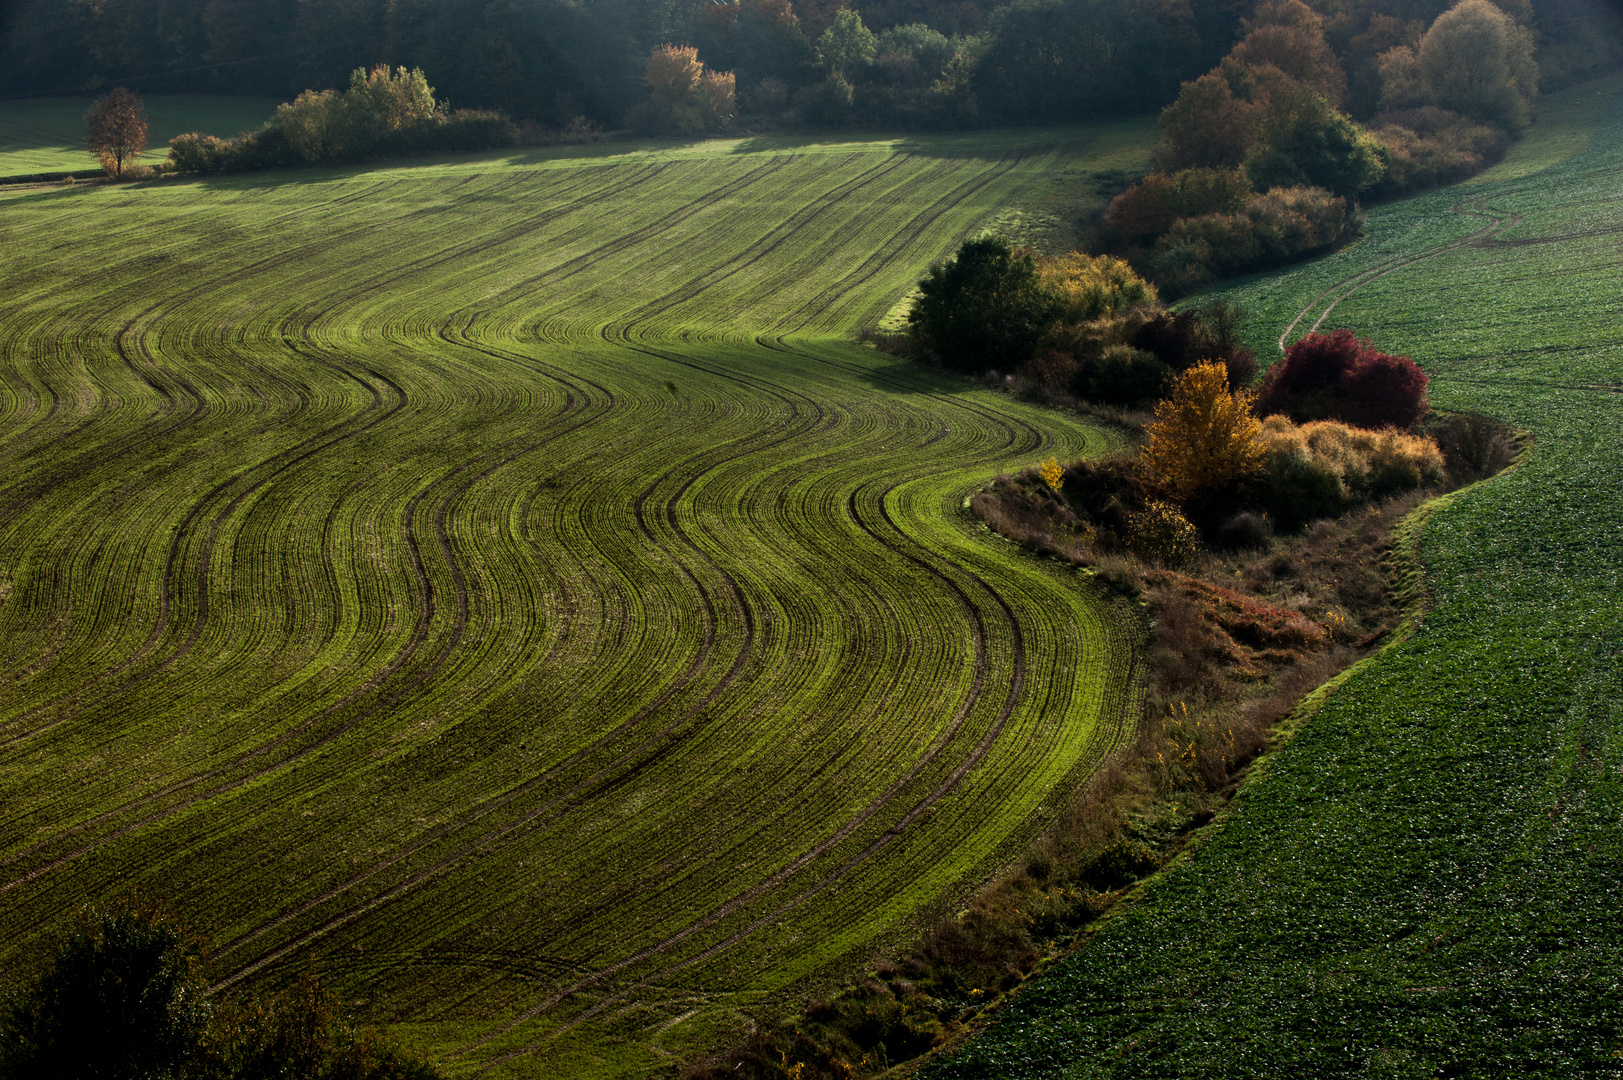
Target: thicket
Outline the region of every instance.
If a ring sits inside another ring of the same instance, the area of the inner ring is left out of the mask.
[[[1347,27],[1346,11],[1328,19],[1301,0],[1265,0],[1242,25],[1245,35],[1214,70],[1185,84],[1160,117],[1163,138],[1154,155],[1158,171],[1115,198],[1104,217],[1100,245],[1126,258],[1171,295],[1184,295],[1217,280],[1285,264],[1347,241],[1362,225],[1357,197],[1391,197],[1463,178],[1502,156],[1512,135],[1525,125],[1540,81],[1528,6],[1460,0],[1430,25],[1369,13],[1363,33],[1347,35],[1340,51],[1332,47],[1328,34]]]
[[[437,99],[421,69],[391,71],[385,64],[367,70],[355,69],[345,91],[305,91],[292,102],[280,105],[272,119],[259,130],[228,140],[200,133],[186,133],[171,140],[167,168],[176,172],[201,173],[354,160],[384,156],[476,150],[511,145],[519,140],[518,128],[497,112],[449,109]]]
[[[1158,400],[1174,375],[1201,361],[1224,358],[1233,386],[1248,385],[1256,373],[1252,355],[1237,339],[1242,312],[1220,301],[1175,314],[1162,308],[1156,289],[1120,258],[1072,253],[1055,258],[1012,247],[994,236],[965,241],[952,257],[935,266],[918,285],[919,294],[908,314],[909,336],[904,340],[868,336],[879,344],[967,374],[1010,378],[1053,398],[1081,400],[1111,406],[1140,405]]]
[[[108,907],[85,909],[58,942],[37,976],[25,986],[11,986],[0,1017],[0,1080],[274,1080],[436,1080],[441,1075],[432,1065],[385,1042],[375,1030],[359,1027],[346,1017],[332,993],[308,976],[286,993],[221,1002],[208,996],[205,943],[164,910],[126,899]]]
[[[1329,334],[1312,333],[1289,346],[1282,361],[1270,368],[1255,404],[1260,415],[1285,414],[1297,421],[1339,419],[1366,428],[1393,427],[1407,429],[1422,420],[1429,410],[1427,377],[1411,359],[1382,353],[1344,327]]]

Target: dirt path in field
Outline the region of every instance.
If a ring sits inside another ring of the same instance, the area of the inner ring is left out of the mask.
[[[1488,199],[1484,198],[1469,202],[1460,202],[1452,208],[1455,212],[1489,218],[1489,223],[1476,232],[1415,254],[1397,256],[1345,278],[1326,288],[1307,303],[1276,339],[1280,352],[1284,351],[1297,328],[1317,311],[1317,317],[1301,336],[1317,332],[1338,305],[1366,285],[1397,270],[1448,252],[1471,246],[1480,246],[1523,220],[1524,215],[1492,211],[1487,205]]]

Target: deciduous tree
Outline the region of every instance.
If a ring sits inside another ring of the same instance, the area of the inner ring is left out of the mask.
[[[651,50],[646,65],[644,79],[653,101],[659,105],[674,106],[686,101],[699,87],[703,66],[694,47],[665,44]]]
[[[1476,120],[1515,130],[1528,123],[1529,105],[1537,96],[1539,72],[1533,57],[1534,40],[1530,31],[1488,0],[1463,0],[1437,18],[1416,47],[1398,46],[1383,52],[1378,60],[1382,84],[1381,106],[1387,109],[1436,104]]]
[[[142,98],[125,88],[118,87],[97,100],[86,113],[87,140],[92,151],[96,153],[108,175],[119,179],[127,162],[141,155],[147,147],[148,124]]]
[[[1005,242],[992,237],[964,241],[953,258],[932,268],[928,276],[918,284],[921,295],[907,317],[916,342],[951,368],[971,372],[1000,367],[1012,371],[1033,357],[1038,340],[1059,316],[1059,302],[1040,282],[1035,262],[1029,254],[1013,252]]]
[[[1221,72],[1213,71],[1184,84],[1177,100],[1163,111],[1159,119],[1163,140],[1153,154],[1158,167],[1168,172],[1194,167],[1233,169],[1241,164],[1254,139],[1259,110],[1257,106],[1235,94],[1229,81]]]
[[[1258,142],[1245,157],[1245,171],[1258,190],[1307,186],[1324,188],[1341,195],[1350,195],[1368,188],[1380,180],[1385,168],[1378,142],[1316,92],[1303,88],[1272,92],[1258,130]]]
[[[1533,59],[1533,35],[1488,0],[1463,0],[1437,19],[1422,40],[1418,52],[1419,64],[1438,104],[1472,118],[1513,128],[1524,126],[1528,120],[1528,105],[1537,95],[1538,68]]]
[[[1248,67],[1273,66],[1296,81],[1320,94],[1333,105],[1339,105],[1346,92],[1346,73],[1325,39],[1322,18],[1300,0],[1266,0],[1247,24],[1248,34],[1232,51],[1231,56]]]
[[[1230,489],[1258,471],[1263,461],[1259,421],[1251,414],[1249,394],[1244,391],[1230,392],[1226,365],[1221,360],[1198,364],[1176,378],[1170,395],[1156,407],[1155,420],[1146,429],[1148,437],[1138,459],[1151,483],[1182,504],[1197,503],[1210,496]]]
[[[818,64],[831,76],[837,76],[851,80],[872,62],[876,54],[876,37],[863,23],[857,12],[847,9],[838,12],[818,40],[816,53]]]

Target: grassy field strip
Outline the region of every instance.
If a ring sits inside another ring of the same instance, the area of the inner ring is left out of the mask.
[[[1612,1076],[1623,1048],[1615,1017],[1623,1006],[1615,899],[1623,880],[1623,691],[1620,535],[1618,391],[1623,384],[1623,267],[1615,243],[1623,221],[1623,107],[1598,115],[1588,87],[1542,107],[1588,113],[1591,127],[1517,149],[1498,178],[1371,210],[1365,243],[1284,275],[1237,285],[1232,295],[1267,316],[1255,333],[1259,349],[1302,311],[1317,316],[1336,300],[1326,326],[1350,325],[1384,350],[1412,354],[1430,373],[1433,401],[1448,409],[1477,409],[1531,430],[1536,444],[1515,470],[1455,495],[1428,517],[1420,547],[1434,604],[1408,637],[1353,671],[1242,795],[1233,811],[1066,962],[1023,992],[993,1027],[954,1057],[922,1071],[928,1077],[1247,1075]],[[1503,224],[1482,233],[1483,214]]]
[[[24,242],[3,272],[17,302],[0,329],[5,416],[0,651],[20,675],[0,688],[0,949],[20,957],[80,898],[135,886],[166,895],[217,930],[225,980],[281,980],[310,965],[442,1054],[508,1075],[633,1075],[736,1028],[736,1007],[811,981],[987,870],[1039,820],[1054,786],[1089,769],[1114,741],[1124,644],[1069,572],[992,543],[961,514],[962,495],[996,469],[1105,448],[1103,434],[835,339],[892,303],[926,263],[1056,170],[1087,162],[1095,133],[1073,130],[967,143],[954,141],[557,154],[97,190],[41,190],[4,201],[0,229]]]

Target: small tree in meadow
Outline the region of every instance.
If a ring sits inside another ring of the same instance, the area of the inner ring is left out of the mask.
[[[85,115],[88,145],[97,154],[107,174],[116,179],[121,178],[126,163],[142,154],[147,147],[148,123],[141,97],[121,86],[98,99]]]

